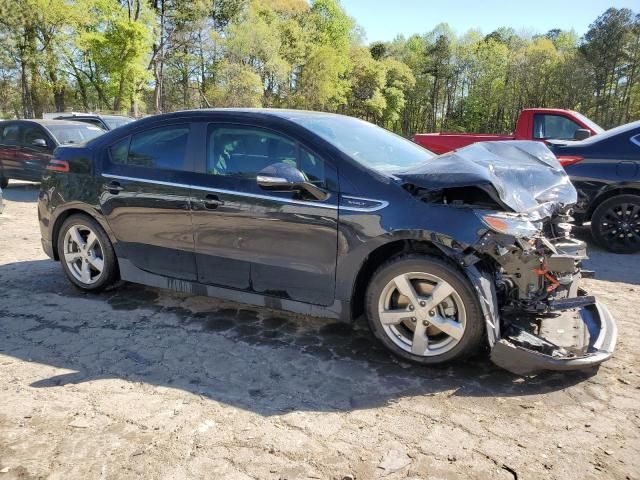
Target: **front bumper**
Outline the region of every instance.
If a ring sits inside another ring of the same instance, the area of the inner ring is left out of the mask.
[[[520,375],[530,375],[545,370],[568,371],[598,366],[612,356],[617,338],[617,326],[609,311],[601,304],[595,302],[580,308],[566,311],[553,317],[541,318],[541,326],[537,334],[530,333],[516,324],[512,325],[494,345],[491,351],[491,360],[497,365],[513,373]]]

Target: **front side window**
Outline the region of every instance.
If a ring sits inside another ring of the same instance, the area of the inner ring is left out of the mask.
[[[174,125],[156,128],[136,134],[129,138],[124,139],[110,147],[110,158],[112,163],[140,167],[170,170],[187,170],[185,161],[189,129],[188,125]]]
[[[270,165],[282,162],[294,166],[304,173],[309,181],[319,186],[324,186],[326,179],[324,161],[294,141],[270,131],[252,127],[230,126],[220,126],[210,125],[208,132],[208,144],[207,173],[214,175],[251,179],[255,179],[258,173]]]
[[[538,139],[549,139],[572,140],[574,139],[576,130],[582,128],[575,122],[566,117],[560,115],[536,114],[534,117],[534,133],[533,138]]]
[[[40,127],[36,126],[27,126],[24,130],[23,140],[22,141],[22,145],[29,147],[34,147],[34,140],[45,140],[48,144],[47,137],[44,131]]]

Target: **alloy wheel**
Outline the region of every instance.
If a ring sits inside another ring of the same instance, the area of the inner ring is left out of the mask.
[[[102,275],[104,268],[104,258],[102,246],[96,234],[88,226],[76,224],[71,226],[67,231],[64,238],[64,249],[63,254],[70,273],[79,281],[85,284],[90,285],[96,283]]]
[[[599,228],[602,236],[607,243],[615,248],[617,246],[625,248],[640,248],[640,205],[635,203],[619,203],[606,210],[600,221]]]
[[[464,335],[466,324],[466,314],[463,302],[460,296],[448,282],[434,275],[421,272],[411,272],[396,276],[383,289],[379,299],[378,310],[380,321],[387,336],[399,347],[406,351],[419,356],[436,356],[448,352],[458,344]]]

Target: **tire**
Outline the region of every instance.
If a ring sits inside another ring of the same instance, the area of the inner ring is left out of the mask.
[[[68,279],[78,288],[85,291],[98,292],[108,287],[117,281],[119,277],[117,259],[112,245],[106,233],[96,221],[87,215],[73,215],[65,220],[58,233],[57,244],[58,254],[64,271]]]
[[[628,254],[640,251],[640,195],[620,195],[608,199],[601,203],[595,210],[591,218],[591,227],[593,238],[598,245],[612,252]]]
[[[5,189],[8,186],[9,180],[10,179],[1,175],[0,176],[0,187],[1,189]]]
[[[478,350],[484,339],[485,326],[478,297],[467,279],[455,267],[438,258],[420,255],[408,255],[395,258],[382,265],[374,274],[366,292],[365,307],[369,325],[374,335],[394,354],[406,360],[423,365],[435,365],[470,356]],[[401,293],[408,290],[402,279],[410,279],[411,292],[418,293],[413,302]],[[433,294],[435,286],[442,287],[434,298]],[[437,326],[446,327],[453,335],[446,333]],[[396,321],[401,317],[400,323],[388,324]],[[405,286],[400,288],[397,282]],[[387,320],[383,324],[382,316]],[[450,291],[449,296],[442,297]],[[426,350],[421,349],[427,344]]]

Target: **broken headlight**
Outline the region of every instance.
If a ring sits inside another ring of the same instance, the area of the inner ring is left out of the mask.
[[[518,216],[501,213],[484,214],[477,212],[480,218],[487,227],[496,232],[513,236],[519,238],[531,238],[540,232],[542,228],[541,222],[533,222],[525,218]]]

